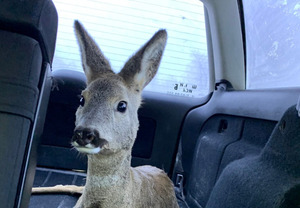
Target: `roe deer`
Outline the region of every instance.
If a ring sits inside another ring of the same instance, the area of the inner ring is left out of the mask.
[[[124,207],[133,208],[174,208],[178,207],[172,183],[164,171],[152,166],[142,166],[134,168],[130,166],[131,160],[131,152],[137,133],[139,126],[138,116],[137,112],[141,102],[141,93],[144,87],[149,83],[156,73],[166,44],[167,34],[166,30],[160,30],[134,55],[128,60],[121,71],[117,74],[113,72],[108,60],[104,56],[100,49],[92,38],[77,20],[74,24],[76,35],[80,48],[83,68],[87,78],[87,87],[82,93],[85,103],[77,109],[74,135],[72,139],[72,144],[79,152],[87,153],[88,159],[88,166],[86,184],[83,190],[82,195],[75,206],[77,208],[120,208]],[[69,186],[71,192],[78,192],[73,187]]]

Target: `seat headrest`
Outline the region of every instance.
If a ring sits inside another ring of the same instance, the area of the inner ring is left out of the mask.
[[[17,33],[28,36],[38,41],[40,45],[43,55],[43,60],[51,64],[53,59],[55,47],[57,29],[58,19],[56,8],[51,0],[2,0],[0,3],[0,30],[4,30]]]

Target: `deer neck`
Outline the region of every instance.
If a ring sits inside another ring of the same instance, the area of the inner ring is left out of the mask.
[[[107,188],[112,188],[115,186],[121,186],[125,184],[128,180],[130,176],[131,151],[121,151],[115,154],[107,155],[88,155],[88,166],[86,186],[92,186],[102,188],[100,189]]]
[[[84,207],[101,207],[105,208],[122,207],[124,203],[128,205],[123,207],[131,207],[131,201],[129,195],[132,181],[131,180],[130,161],[131,163],[131,151],[125,150],[112,155],[100,155],[102,154],[88,156],[88,168],[86,182],[85,187],[83,193],[81,197],[84,203]]]

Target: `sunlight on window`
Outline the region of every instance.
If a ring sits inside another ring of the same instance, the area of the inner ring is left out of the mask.
[[[96,41],[105,55],[109,60],[115,72],[119,72],[126,61],[133,54],[159,29],[163,28],[167,29],[168,35],[168,40],[166,49],[157,75],[154,79],[146,88],[146,90],[190,97],[200,97],[207,94],[209,89],[208,66],[204,12],[203,4],[197,0],[165,0],[154,2],[143,0],[113,0],[109,1],[99,0],[75,0],[71,1],[61,0],[54,0],[59,16],[59,24],[56,50],[53,65],[53,70],[62,69],[68,69],[82,71],[81,62],[79,54],[79,50],[73,30],[73,22],[76,18],[83,24],[90,34]]]
[[[290,1],[284,0],[274,1],[251,1],[243,0],[245,20],[247,60],[247,88],[250,89],[275,88],[282,87],[293,87],[300,86],[300,67],[299,63],[300,43],[300,5],[299,1],[292,0]]]

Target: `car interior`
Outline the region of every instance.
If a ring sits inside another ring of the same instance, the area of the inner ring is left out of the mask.
[[[163,169],[173,181],[175,191],[180,207],[186,208],[296,208],[300,206],[300,79],[298,66],[280,65],[276,62],[261,64],[260,70],[285,66],[282,70],[285,74],[274,77],[280,80],[291,70],[291,76],[286,79],[291,83],[293,77],[296,81],[294,85],[282,86],[275,81],[272,88],[249,88],[247,77],[253,64],[248,56],[254,56],[247,41],[251,37],[245,28],[247,21],[253,21],[246,18],[245,0],[201,0],[204,6],[207,46],[209,90],[204,96],[194,98],[150,91],[143,91],[143,103],[138,112],[140,125],[132,153],[132,166],[151,165]],[[1,0],[0,6],[0,137],[2,145],[0,145],[0,207],[27,207],[34,208],[73,207],[78,199],[78,194],[31,194],[32,187],[46,187],[58,185],[84,185],[87,167],[86,155],[78,153],[71,145],[71,140],[75,126],[75,113],[80,103],[80,93],[86,86],[86,79],[83,71],[73,71],[66,69],[55,69],[53,63],[56,45],[59,20],[59,12],[52,0]],[[300,5],[295,0],[293,7],[295,13]],[[268,78],[262,77],[262,83],[268,83]],[[279,52],[276,57],[276,61],[281,58]],[[262,22],[261,28],[268,26]],[[284,8],[285,2],[279,8]]]

